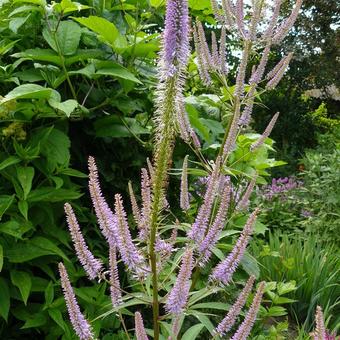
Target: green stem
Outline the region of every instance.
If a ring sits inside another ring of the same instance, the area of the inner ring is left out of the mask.
[[[174,138],[173,118],[175,93],[175,78],[169,80],[164,94],[164,102],[160,112],[162,125],[162,130],[159,130],[156,137],[158,141],[155,154],[155,171],[153,183],[153,201],[152,205],[149,252],[149,256],[151,265],[153,293],[153,316],[154,340],[159,340],[160,331],[159,330],[159,307],[158,286],[157,263],[157,257],[155,251],[155,245],[158,226],[158,218],[163,206],[163,188],[166,181],[168,166],[171,156],[172,142]]]

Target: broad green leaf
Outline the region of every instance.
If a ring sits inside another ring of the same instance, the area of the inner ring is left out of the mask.
[[[114,24],[107,20],[101,17],[93,16],[88,16],[90,17],[85,17],[79,18],[73,17],[72,19],[87,27],[88,28],[98,34],[100,39],[105,42],[112,46],[113,46],[116,40],[119,36],[120,35],[118,30]]]
[[[141,82],[130,72],[125,68],[122,66],[118,64],[109,62],[104,62],[106,63],[97,64],[98,69],[97,70],[96,75],[103,75],[110,76],[123,79],[132,81],[133,82],[141,84]]]
[[[183,340],[192,340],[196,339],[199,334],[204,327],[205,326],[201,323],[202,324],[197,324],[191,327],[185,332],[181,338]]]
[[[73,99],[70,99],[63,102],[58,102],[54,100],[49,100],[49,104],[54,108],[57,110],[62,112],[69,118],[74,111],[79,105],[77,101]]]
[[[23,263],[38,257],[49,255],[57,255],[62,258],[68,261],[68,259],[65,254],[61,251],[59,247],[55,245],[52,241],[46,238],[42,237],[35,237],[27,241],[21,242],[17,244],[11,248],[10,247],[6,253],[6,255],[11,263]],[[20,252],[17,251],[20,247]]]
[[[1,244],[0,245],[0,272],[2,271],[3,265],[3,248]]]
[[[63,13],[64,15],[75,11],[78,11],[90,8],[89,6],[83,5],[77,2],[73,2],[70,0],[63,0],[59,3],[55,3],[53,6],[54,10],[59,13]]]
[[[75,54],[79,45],[81,34],[81,29],[79,25],[73,21],[61,21],[56,32],[52,32],[45,28],[42,33],[44,38],[53,50],[59,53],[59,49],[62,55],[66,56]]]
[[[277,291],[279,295],[284,295],[297,289],[295,281],[291,281],[287,283],[281,282],[277,284]]]
[[[25,201],[19,201],[18,204],[18,208],[23,217],[27,220],[28,220],[28,205],[27,201],[23,200]]]
[[[19,239],[21,239],[23,234],[32,228],[32,226],[28,221],[25,225],[25,223],[19,223],[19,222],[15,220],[11,220],[4,223],[0,223],[0,233],[4,233]]]
[[[42,7],[45,7],[46,5],[46,1],[44,0],[13,0],[14,3],[29,3],[38,5]]]
[[[207,303],[202,303],[193,305],[189,308],[194,309],[215,309],[220,310],[227,311],[230,306],[229,304],[218,302],[205,302]]]
[[[189,0],[189,7],[193,9],[194,10],[198,10],[211,9],[211,5],[210,0]]]
[[[52,91],[52,89],[43,87],[43,86],[38,85],[34,84],[23,84],[25,85],[20,85],[15,88],[7,94],[4,98],[0,100],[0,104],[2,104],[11,100],[16,99],[14,100],[21,99],[44,99],[50,98]]]
[[[20,184],[23,190],[24,195],[23,200],[26,200],[27,196],[31,190],[32,186],[32,183],[34,176],[35,171],[33,167],[17,167],[17,176]]]
[[[14,286],[18,287],[22,297],[24,303],[26,306],[31,289],[32,283],[30,274],[27,273],[27,272],[12,270],[10,272],[11,280]]]
[[[62,315],[61,311],[58,309],[48,309],[48,313],[51,318],[65,331],[66,326],[67,327]]]
[[[33,328],[37,328],[41,326],[45,325],[48,319],[45,313],[41,312],[31,316],[30,318],[26,320],[25,324],[20,328],[22,329]]]
[[[215,328],[215,327],[210,320],[206,315],[200,312],[196,311],[191,311],[190,314],[191,314],[197,318],[206,328],[212,335]]]
[[[15,196],[14,194],[10,196],[8,195],[4,195],[0,196],[0,222],[1,220],[3,215],[11,205],[13,202],[15,198]]]
[[[67,169],[63,169],[59,171],[59,174],[62,174],[73,177],[86,178],[88,177],[88,175],[84,173],[74,169],[68,168]]]
[[[64,188],[57,189],[53,187],[41,187],[41,188],[33,190],[32,190],[28,196],[28,201],[32,203],[37,202],[52,202],[50,203],[59,202],[63,202],[80,198],[83,195],[77,191],[69,189],[62,189]]]
[[[38,61],[42,61],[50,63],[57,65],[61,67],[62,65],[62,60],[54,50],[50,49],[41,49],[37,48],[35,49],[31,49],[21,52],[13,54],[12,57],[18,58],[29,59]],[[89,59],[95,58],[99,58],[103,56],[104,52],[100,50],[92,49],[82,50],[84,49],[78,49],[74,56],[65,57],[65,64],[67,67],[77,62],[83,61]]]
[[[10,295],[8,285],[6,281],[2,278],[0,276],[0,316],[7,321],[10,307]]]
[[[163,6],[164,6],[166,1],[164,0],[149,0],[151,6],[157,8]]]
[[[23,26],[28,19],[30,15],[29,15],[25,17],[17,17],[10,20],[9,25],[9,29],[13,31],[16,35],[20,27]]]
[[[48,307],[53,301],[54,297],[54,290],[53,283],[51,280],[45,290],[45,303]]]

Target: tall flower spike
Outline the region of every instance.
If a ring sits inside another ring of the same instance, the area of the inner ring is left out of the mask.
[[[97,166],[96,165],[94,158],[90,156],[88,160],[89,174],[89,188],[90,194],[100,228],[103,234],[110,246],[114,246],[116,243],[116,227],[114,215],[102,194],[99,182]]]
[[[282,3],[282,0],[276,0],[274,6],[274,8],[272,16],[269,22],[269,24],[263,35],[263,38],[261,38],[265,41],[272,38],[273,30],[275,26],[277,23],[280,12],[281,7]]]
[[[183,96],[179,96],[178,106],[177,113],[178,128],[179,128],[180,135],[183,141],[187,142],[185,143],[190,143],[190,134],[191,128],[190,123],[185,107],[184,99]]]
[[[211,83],[211,79],[209,73],[209,66],[205,60],[201,45],[197,27],[195,24],[193,27],[193,34],[197,59],[197,65],[200,77],[202,81],[205,85],[209,85]]]
[[[58,265],[61,281],[64,296],[67,307],[68,312],[72,326],[78,337],[82,340],[90,340],[94,339],[93,333],[90,325],[81,312],[78,304],[67,273],[65,266],[60,262]]]
[[[110,292],[111,300],[113,307],[115,307],[119,306],[122,302],[122,296],[120,286],[117,263],[116,250],[114,247],[110,247],[109,254],[110,277]]]
[[[236,206],[236,210],[238,210],[239,211],[247,208],[249,204],[249,200],[252,193],[254,189],[258,175],[257,177],[257,173],[252,179],[247,188],[243,196]]]
[[[171,291],[170,292],[166,302],[165,308],[167,312],[172,313],[177,315],[181,313],[187,303],[189,295],[190,285],[190,279],[192,274],[193,264],[193,253],[192,249],[187,248],[182,258],[182,261],[179,273],[175,283]]]
[[[141,178],[142,178],[141,183],[142,208],[141,215],[141,219],[139,225],[138,224],[139,230],[139,235],[140,239],[145,240],[147,239],[150,227],[151,209],[151,204],[152,200],[151,195],[151,185],[149,176],[148,171],[144,168],[142,169]]]
[[[136,198],[132,187],[131,181],[129,181],[128,184],[128,188],[131,204],[133,216],[135,221],[137,225],[139,225],[141,220],[141,215],[140,210],[138,206]]]
[[[260,147],[269,136],[273,129],[279,116],[279,113],[276,113],[271,120],[263,133],[259,139],[250,146],[250,150],[253,151]]]
[[[242,37],[240,38],[244,38],[248,35],[247,34],[244,24],[244,5],[243,0],[236,0],[235,13],[236,22],[240,36]]]
[[[236,332],[231,339],[232,340],[246,340],[248,337],[253,327],[258,311],[260,307],[265,287],[265,282],[261,282],[254,298],[251,306],[246,315],[244,320]]]
[[[259,64],[255,71],[252,75],[249,81],[251,84],[256,85],[261,81],[264,73],[265,72],[265,68],[268,62],[269,55],[271,46],[271,44],[272,43],[268,42],[267,43],[264,50],[263,51],[261,59]]]
[[[227,285],[230,281],[240,262],[243,256],[251,236],[258,212],[257,208],[250,216],[247,221],[245,226],[232,251],[226,258],[217,265],[210,276],[210,280],[222,283],[223,285]]]
[[[251,276],[248,280],[245,286],[239,295],[236,301],[229,310],[228,313],[215,329],[215,333],[222,337],[223,335],[224,337],[227,332],[229,332],[234,325],[236,320],[245,304],[254,284],[255,280],[255,276]]]
[[[225,75],[227,75],[228,71],[227,65],[226,54],[226,30],[225,26],[222,26],[221,33],[220,44],[219,53],[220,57],[220,61],[221,73]]]
[[[197,242],[201,241],[207,228],[214,200],[218,187],[221,161],[219,156],[216,161],[214,169],[209,179],[206,192],[204,198],[203,202],[199,209],[196,219],[188,233],[188,237],[193,240]]]
[[[315,318],[316,326],[316,328],[313,334],[314,340],[324,340],[327,338],[326,335],[326,330],[324,322],[324,316],[322,310],[320,306],[317,306]]]
[[[227,25],[231,28],[234,26],[235,22],[234,18],[236,10],[234,5],[231,0],[222,0],[222,6],[225,17],[225,21]]]
[[[220,9],[218,4],[216,0],[211,0],[211,4],[212,8],[216,21],[222,24],[224,23],[224,19],[220,12]]]
[[[118,248],[120,252],[122,260],[128,267],[131,271],[136,273],[139,276],[143,276],[145,273],[145,267],[143,259],[137,248],[133,242],[130,234],[129,227],[127,222],[126,215],[123,205],[122,199],[120,195],[116,193],[115,198],[115,210],[117,221],[118,236],[117,238]]]
[[[148,337],[146,333],[144,325],[142,315],[139,313],[141,312],[135,312],[135,331],[136,339],[139,340],[148,340]]]
[[[211,36],[212,43],[211,47],[212,55],[212,65],[214,69],[218,71],[220,68],[220,61],[218,49],[218,45],[216,35],[214,31],[212,31]]]
[[[202,259],[200,264],[203,265],[209,261],[211,254],[212,249],[215,245],[219,238],[221,232],[224,226],[230,200],[230,185],[231,184],[227,183],[223,191],[219,208],[213,223],[209,230],[207,234],[199,246],[199,254]]]
[[[276,68],[276,67],[269,73],[274,75],[272,77],[269,81],[266,86],[266,89],[271,90],[275,88],[281,80],[284,74],[288,67],[293,55],[294,54],[290,53],[281,61],[282,63],[280,68]],[[280,63],[277,65],[278,66]],[[273,71],[275,70],[276,72]]]
[[[67,221],[71,236],[77,256],[84,269],[91,280],[97,277],[100,272],[102,268],[102,262],[94,257],[90,250],[88,248],[85,241],[80,229],[77,219],[72,208],[70,204],[67,203],[63,206],[66,214]]]
[[[293,26],[297,18],[303,2],[303,0],[297,0],[295,6],[290,15],[287,19],[284,20],[277,30],[273,38],[273,43],[278,44],[283,40]]]
[[[190,52],[189,47],[189,24],[188,5],[187,0],[168,0],[167,3],[163,47],[162,51],[163,73],[163,78],[172,77],[182,70],[186,67]]]
[[[181,180],[181,184],[180,201],[180,207],[185,211],[187,211],[190,207],[189,199],[188,184],[188,157],[190,156],[186,155],[184,159],[183,164]]]

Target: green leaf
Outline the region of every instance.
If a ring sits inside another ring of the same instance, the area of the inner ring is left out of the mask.
[[[67,169],[63,169],[59,171],[59,174],[67,175],[68,176],[82,178],[87,178],[88,176],[88,175],[84,173],[74,169],[68,168]]]
[[[107,20],[101,17],[93,16],[88,16],[90,17],[85,17],[79,18],[73,17],[72,19],[87,27],[88,28],[98,34],[100,39],[105,42],[112,46],[114,45],[114,43],[119,36],[120,35],[118,30],[114,24]]]
[[[3,265],[3,248],[1,244],[0,245],[0,272],[2,271]]]
[[[204,327],[204,325],[202,324],[197,324],[191,327],[185,332],[181,338],[183,340],[192,340],[196,339],[199,334]]]
[[[190,314],[191,314],[197,318],[206,328],[212,335],[215,328],[215,327],[207,316],[200,312],[196,311],[191,311]]]
[[[9,29],[13,31],[16,35],[20,27],[23,26],[28,19],[30,15],[29,15],[25,17],[17,17],[10,20],[9,25]]]
[[[287,283],[282,282],[278,283],[277,287],[277,291],[279,295],[284,295],[288,293],[296,290],[297,289],[295,281],[291,281]]]
[[[54,108],[62,112],[69,118],[74,111],[79,105],[77,101],[72,99],[67,100],[63,102],[58,102],[54,100],[50,99],[52,100],[49,100],[49,104]]]
[[[52,49],[58,53],[59,53],[59,48],[62,55],[66,56],[75,54],[79,45],[81,34],[81,28],[78,24],[73,21],[61,21],[58,27],[57,32],[51,32],[46,28],[42,31],[43,36]]]
[[[52,304],[54,297],[54,290],[53,283],[51,280],[45,290],[45,303],[48,307],[51,303]]]
[[[110,76],[123,79],[132,81],[133,82],[141,84],[141,82],[130,72],[127,69],[120,65],[116,63],[110,62],[100,62],[102,63],[97,63],[96,66],[97,70],[96,75],[103,75]]]
[[[276,317],[283,316],[287,315],[287,309],[281,306],[273,306],[268,309],[267,314],[268,317]]]
[[[0,196],[0,222],[1,220],[3,215],[12,204],[15,198],[15,196],[14,194],[10,196],[8,195],[4,195]]]
[[[23,234],[32,228],[32,225],[29,223],[23,224],[25,223],[19,223],[19,222],[15,220],[11,220],[5,223],[0,223],[0,232],[7,234],[16,238],[17,238],[21,239]]]
[[[14,286],[18,287],[22,297],[24,303],[26,306],[31,289],[32,285],[31,276],[26,272],[21,271],[11,270],[10,274],[11,280]]]
[[[59,247],[54,244],[53,242],[46,238],[42,237],[35,237],[27,241],[25,241],[17,244],[11,248],[10,247],[6,253],[6,255],[11,263],[23,263],[28,261],[42,256],[51,255],[57,255],[64,259],[68,261],[68,259],[65,254],[61,251]],[[20,248],[20,252],[18,252],[19,246]]]
[[[148,0],[150,1],[150,5],[153,7],[157,8],[163,6],[164,6],[166,1],[164,0]]]
[[[38,5],[42,7],[45,7],[46,5],[46,1],[44,0],[15,0],[12,2],[17,3],[29,3]]]
[[[15,88],[7,94],[4,98],[0,100],[0,104],[2,104],[14,99],[16,100],[19,99],[44,99],[50,98],[50,97],[52,93],[52,89],[43,87],[43,86],[38,85],[34,84],[23,84],[25,85],[20,85]]]
[[[66,327],[66,324],[63,318],[61,311],[58,309],[48,309],[48,313],[51,318],[65,331]]]
[[[32,203],[39,202],[49,202],[53,203],[58,202],[63,202],[80,198],[83,195],[79,192],[74,190],[68,189],[62,189],[64,188],[57,189],[54,187],[41,187],[41,188],[34,190],[32,190],[28,196],[28,201]]]
[[[89,6],[83,5],[77,2],[73,2],[69,0],[62,0],[61,3],[55,3],[53,7],[56,12],[66,14],[76,11],[78,11],[91,8]]]
[[[0,307],[0,316],[7,322],[9,310],[10,308],[10,295],[8,285],[6,281],[2,278],[0,278],[0,302],[1,300]]]
[[[37,328],[46,324],[47,320],[47,316],[43,313],[37,313],[35,314],[27,320],[26,320],[25,324],[20,328],[22,329],[33,328]]]
[[[35,171],[33,167],[17,167],[17,176],[20,184],[23,190],[24,196],[23,195],[23,200],[27,200],[26,199],[32,187],[32,183],[34,176]]]
[[[23,217],[27,220],[28,220],[28,205],[27,201],[19,201],[18,204],[18,208]]]
[[[247,272],[248,275],[253,275],[257,278],[258,278],[260,274],[260,270],[258,264],[258,263],[255,258],[251,256],[248,252],[245,252],[245,253],[241,261],[241,265],[243,269]]]

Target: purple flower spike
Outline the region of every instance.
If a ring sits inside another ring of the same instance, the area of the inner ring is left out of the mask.
[[[148,340],[148,337],[145,330],[142,315],[141,316],[140,312],[135,312],[135,331],[136,339],[139,340]]]
[[[190,207],[189,199],[188,184],[188,154],[184,159],[183,164],[181,180],[180,202],[180,207],[183,209],[181,210],[187,211]]]
[[[131,204],[133,216],[135,221],[138,226],[141,220],[141,215],[140,210],[138,206],[136,198],[132,187],[131,181],[129,181],[128,186],[129,193],[130,197]]]
[[[232,340],[246,340],[248,337],[256,319],[257,314],[260,307],[265,287],[265,282],[261,282],[254,298],[251,306],[247,313],[243,322],[239,327],[238,329],[231,339]]]
[[[243,256],[251,236],[258,212],[257,208],[249,217],[245,226],[231,253],[229,254],[227,258],[220,262],[213,271],[213,272],[210,276],[210,280],[222,283],[223,285],[227,285],[230,281],[240,262]]]
[[[123,205],[122,198],[119,194],[115,194],[115,208],[117,228],[118,233],[117,241],[119,250],[123,261],[128,267],[131,271],[136,273],[139,276],[143,276],[145,273],[145,268],[143,258],[139,252],[133,241],[130,233],[125,211]]]
[[[207,189],[204,198],[204,200],[198,212],[198,214],[189,232],[188,233],[188,237],[193,240],[197,242],[201,241],[207,228],[212,208],[217,191],[219,182],[220,166],[221,162],[220,157],[218,157],[213,171],[209,179]]]
[[[151,206],[151,185],[149,176],[148,171],[144,168],[142,169],[141,178],[141,188],[142,204],[141,217],[139,225],[138,224],[139,230],[139,238],[143,240],[146,240],[148,236],[150,226]]]
[[[215,333],[222,337],[223,336],[225,336],[227,332],[229,332],[234,325],[236,320],[245,304],[248,297],[255,281],[255,277],[251,276],[248,280],[245,286],[239,295],[236,302],[233,305],[229,310],[228,314],[226,316],[219,324],[215,329]]]
[[[164,34],[162,56],[163,63],[162,74],[163,79],[166,79],[175,75],[186,67],[190,52],[189,45],[189,17],[188,4],[187,0],[168,0],[167,2]]]
[[[252,179],[247,188],[243,196],[236,206],[236,210],[242,210],[247,208],[249,204],[249,200],[252,193],[254,189],[258,175],[256,174]]]
[[[228,182],[226,186],[223,191],[219,208],[218,212],[213,223],[204,239],[201,243],[199,247],[199,254],[202,258],[202,265],[208,262],[210,258],[212,249],[215,245],[217,241],[224,226],[230,200],[230,186]]]
[[[268,138],[274,127],[279,116],[279,113],[276,113],[271,120],[263,133],[259,139],[250,146],[250,151],[253,151],[262,146],[266,139],[267,138]]]
[[[97,166],[93,157],[89,157],[88,163],[89,171],[89,188],[90,194],[95,211],[98,220],[99,226],[103,234],[110,246],[116,246],[116,227],[114,215],[102,194],[99,182]]]
[[[110,291],[111,299],[113,307],[115,307],[119,306],[122,302],[122,296],[120,286],[118,271],[117,263],[116,250],[114,247],[110,247],[109,259],[110,271]]]
[[[65,266],[60,262],[58,266],[61,279],[61,284],[69,315],[73,328],[80,340],[89,340],[94,339],[93,333],[90,325],[81,312],[78,304],[67,273]]]
[[[65,211],[68,225],[76,253],[79,260],[86,272],[89,278],[92,280],[99,274],[102,268],[102,262],[94,257],[90,250],[88,248],[85,241],[80,229],[77,219],[72,208],[70,204],[66,203],[64,206]]]
[[[187,248],[182,258],[182,261],[179,273],[175,283],[171,291],[168,296],[165,308],[170,313],[176,314],[180,314],[187,303],[190,287],[190,279],[192,274],[193,264],[193,253],[192,249]]]

